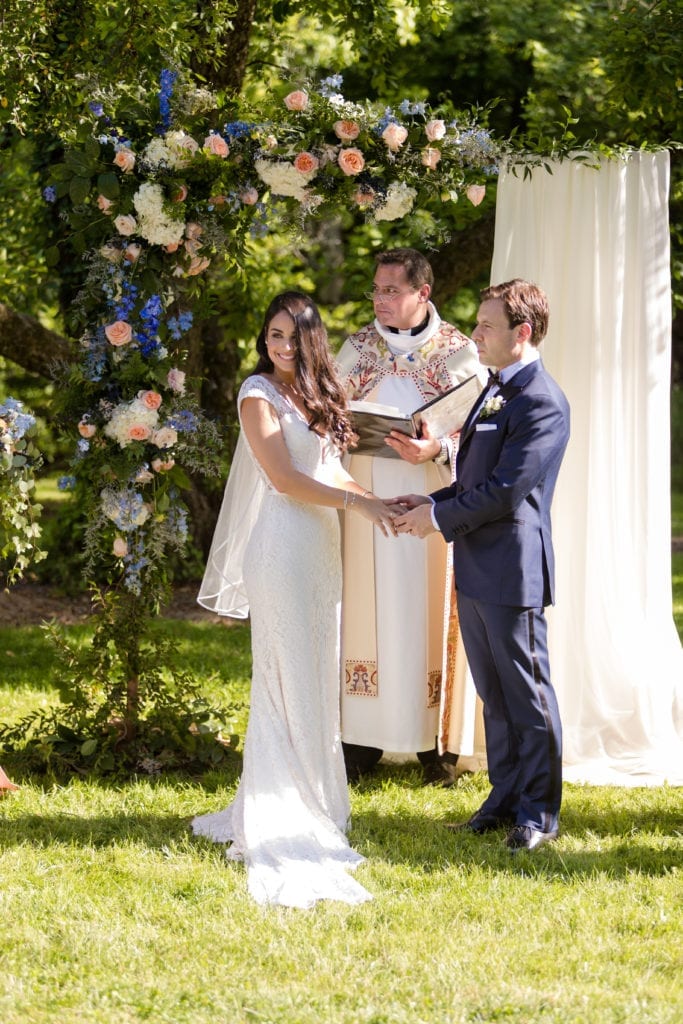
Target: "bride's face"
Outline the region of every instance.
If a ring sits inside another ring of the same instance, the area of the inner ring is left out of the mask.
[[[296,330],[294,320],[288,312],[282,310],[271,319],[267,330],[266,343],[268,354],[274,366],[276,375],[287,380],[293,380],[295,375],[297,346],[296,341]]]

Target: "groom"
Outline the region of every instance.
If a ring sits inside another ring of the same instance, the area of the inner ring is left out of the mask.
[[[569,436],[569,407],[564,394],[542,365],[537,348],[548,330],[547,296],[535,285],[518,279],[483,289],[473,336],[481,363],[496,371],[463,425],[456,463],[456,482],[426,497],[410,495],[394,499],[410,509],[394,519],[399,531],[423,538],[438,528],[453,547],[460,625],[475,686],[483,703],[489,778],[493,789],[483,804],[467,822],[453,827],[481,834],[507,825],[506,845],[510,850],[533,849],[557,837],[561,795],[561,726],[556,696],[550,680],[544,607],[554,601],[554,561],[551,536],[550,508],[555,484]]]

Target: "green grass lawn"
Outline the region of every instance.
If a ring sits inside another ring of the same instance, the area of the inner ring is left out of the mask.
[[[499,834],[483,837],[451,834],[442,823],[468,817],[489,789],[484,775],[465,776],[451,791],[422,788],[417,766],[387,766],[352,791],[352,844],[367,857],[357,876],[375,899],[358,907],[324,902],[311,911],[259,909],[247,895],[243,866],[225,862],[219,848],[189,835],[190,816],[223,807],[234,793],[241,764],[235,754],[226,767],[201,777],[143,777],[120,783],[73,779],[62,786],[20,776],[21,791],[0,802],[0,1020],[5,1024],[208,1024],[238,1022],[285,1024],[458,1024],[501,1021],[516,1024],[673,1024],[683,1018],[681,881],[683,873],[683,789],[630,789],[566,786],[561,840],[533,855],[509,855]],[[197,669],[209,695],[246,703],[236,725],[243,736],[249,675],[249,628],[159,621],[180,640],[180,661]],[[1,695],[7,719],[53,697],[52,655],[39,628],[0,630]],[[87,627],[69,629],[87,642]]]

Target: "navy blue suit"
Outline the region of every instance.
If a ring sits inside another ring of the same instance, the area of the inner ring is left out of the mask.
[[[554,602],[554,561],[551,533],[550,510],[555,484],[569,436],[569,406],[563,393],[538,360],[520,368],[499,390],[503,407],[490,415],[481,417],[476,404],[462,430],[456,464],[456,483],[433,493],[434,517],[445,539],[453,542],[460,625],[477,692],[483,701],[489,776],[493,788],[480,813],[507,819],[546,833],[557,829],[561,795],[561,726],[556,697],[550,679],[544,606]]]

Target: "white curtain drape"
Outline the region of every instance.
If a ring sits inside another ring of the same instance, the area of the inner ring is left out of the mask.
[[[683,784],[683,655],[672,618],[670,524],[670,430],[669,411],[671,316],[668,216],[669,153],[632,153],[618,160],[601,160],[597,170],[570,160],[552,163],[552,174],[537,167],[529,178],[507,171],[502,174],[498,190],[492,284],[520,276],[538,283],[548,294],[551,313],[549,334],[540,351],[545,365],[567,394],[572,410],[572,433],[553,505],[553,531],[557,560],[557,605],[549,611],[551,669],[563,717],[566,780],[625,785]]]

